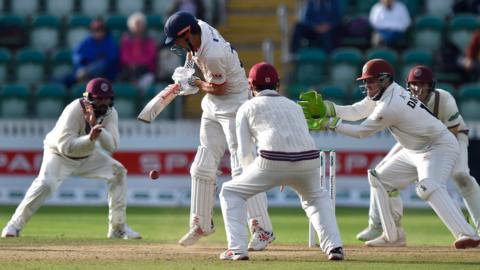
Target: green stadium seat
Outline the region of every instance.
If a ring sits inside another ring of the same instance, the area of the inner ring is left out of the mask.
[[[433,52],[427,49],[423,48],[412,48],[405,51],[402,55],[402,61],[403,65],[402,70],[400,76],[400,81],[405,82],[407,77],[410,70],[413,66],[421,64],[423,65],[432,66],[433,62]]]
[[[80,13],[85,14],[87,14],[93,18],[95,18],[99,16],[104,16],[109,13],[109,10],[110,6],[109,0],[81,0],[80,3]]]
[[[9,69],[11,62],[12,57],[10,52],[8,49],[0,47],[0,85],[4,85],[7,81],[9,78]]]
[[[458,102],[460,109],[462,115],[465,120],[470,121],[476,121],[480,120],[480,109],[479,111],[480,103],[480,84],[465,84],[459,87],[459,93],[459,102]]]
[[[359,75],[361,66],[363,63],[363,55],[361,51],[355,48],[339,48],[332,52],[330,62],[331,65],[329,79],[330,77],[330,83],[336,85],[346,88],[350,87],[355,81],[355,80]]]
[[[40,118],[45,118],[50,119],[59,117],[64,108],[67,95],[65,87],[61,84],[43,84],[45,85],[40,85],[34,93],[34,97],[35,101],[34,103],[35,107],[35,111],[34,116]]]
[[[20,84],[11,84],[5,86],[1,89],[0,96],[0,114],[2,118],[24,118],[29,115],[29,111],[30,93],[26,85]]]
[[[408,10],[411,17],[414,18],[420,14],[423,14],[424,12],[424,8],[423,4],[424,0],[399,0],[404,3]]]
[[[435,87],[439,89],[441,89],[447,91],[453,95],[455,98],[457,95],[455,86],[449,83],[443,82],[438,82]]]
[[[296,84],[304,84],[312,86],[314,85],[318,85],[323,82],[325,75],[325,66],[327,58],[325,53],[323,50],[314,48],[306,48],[301,50],[297,54],[297,59],[296,64],[293,71],[293,77],[292,82]]]
[[[68,48],[73,49],[81,42],[90,34],[89,27],[91,22],[91,18],[87,16],[81,15],[75,15],[71,16],[67,26],[66,39],[66,44]]]
[[[141,99],[140,106],[140,108],[142,108],[155,96],[169,84],[163,83],[159,83],[149,88],[144,94]],[[182,96],[177,96],[172,102],[171,104],[164,109],[160,115],[158,115],[157,119],[172,119],[174,115],[175,109],[177,106],[182,104]]]
[[[71,72],[73,67],[72,62],[72,53],[70,49],[60,49],[56,51],[55,52],[52,58],[51,75],[54,78],[58,79],[62,78],[70,72]]]
[[[431,50],[437,51],[441,46],[443,33],[445,29],[445,21],[440,17],[429,15],[425,15],[417,18],[414,25],[413,34],[413,46],[418,47],[427,48]]]
[[[333,102],[336,104],[342,105],[347,103],[347,91],[342,86],[334,85],[326,85],[319,87],[319,91],[318,91],[322,96],[324,100],[328,100]]]
[[[159,15],[148,15],[147,18],[147,31],[149,35],[150,36],[155,39],[155,40],[160,41],[164,39],[164,28],[163,17]]]
[[[24,17],[29,16],[31,16],[35,14],[39,11],[40,4],[40,0],[14,0],[10,2],[11,6],[11,10],[13,14]]]
[[[373,49],[369,49],[366,53],[366,60],[379,59],[384,59],[397,69],[398,69],[399,61],[399,57],[398,53],[394,50],[389,48],[371,48]]]
[[[76,100],[74,99],[82,98],[85,91],[86,85],[86,83],[77,83],[71,87],[70,95],[68,99],[71,101]]]
[[[60,21],[57,17],[49,15],[42,15],[37,17],[33,20],[32,27],[30,34],[30,45],[34,48],[41,51],[46,52],[50,51],[58,46],[59,42],[59,37]]]
[[[75,6],[75,0],[60,0],[62,1],[54,0],[45,0],[45,5],[46,13],[55,16],[60,17],[64,17],[68,16],[73,13]]]
[[[450,20],[448,37],[463,53],[468,45],[470,41],[472,35],[474,31],[478,29],[479,25],[479,22],[476,16],[468,14],[463,15],[457,15]]]
[[[356,2],[356,4],[355,13],[358,15],[368,15],[373,5],[377,3],[379,1],[377,0],[359,0],[354,2]]]
[[[117,111],[120,118],[135,118],[138,112],[137,107],[139,96],[139,91],[135,87],[130,84],[122,83],[113,83],[113,89],[115,94],[115,98],[114,105]]]
[[[44,78],[45,72],[45,68],[44,64],[46,58],[44,53],[35,49],[29,48],[23,48],[17,52],[16,57],[16,75],[17,81],[28,84],[34,84],[42,82]]]
[[[438,16],[444,18],[452,13],[453,7],[453,5],[455,0],[440,0],[442,1],[436,0],[425,0],[425,5],[426,13],[432,15]]]
[[[174,2],[174,0],[150,0],[152,1],[151,6],[152,4],[152,13],[161,15],[164,18],[166,18],[168,14],[167,13],[170,9],[172,6]]]
[[[290,84],[288,85],[286,90],[287,94],[288,97],[293,100],[298,100],[300,93],[309,91],[314,90],[316,90],[316,87],[315,87],[299,83],[301,84]]]
[[[116,8],[117,14],[121,15],[128,16],[134,13],[135,12],[141,12],[145,9],[145,5],[144,0],[138,0],[134,1],[128,0],[116,0]]]
[[[107,27],[110,31],[115,39],[116,41],[120,40],[122,34],[128,31],[127,26],[127,16],[119,15],[112,15],[107,18],[105,23]]]

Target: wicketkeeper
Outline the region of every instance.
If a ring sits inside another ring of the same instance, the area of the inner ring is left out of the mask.
[[[118,114],[113,105],[114,92],[111,84],[108,80],[101,78],[96,78],[88,82],[83,98],[76,99],[66,106],[59,118],[55,126],[45,137],[43,159],[39,174],[27,191],[24,198],[17,208],[13,216],[2,231],[2,237],[18,237],[20,232],[33,215],[40,207],[49,195],[56,191],[67,177],[73,175],[94,179],[105,179],[108,184],[108,202],[109,208],[108,225],[108,238],[141,239],[140,234],[132,230],[126,223],[126,211],[127,171],[123,165],[111,157],[111,153],[117,149],[119,141],[118,122]]]

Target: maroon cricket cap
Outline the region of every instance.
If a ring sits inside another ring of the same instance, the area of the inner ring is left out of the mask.
[[[252,85],[257,86],[262,86],[277,85],[279,82],[279,77],[277,71],[274,66],[268,63],[264,62],[261,62],[256,64],[250,69],[249,73],[248,80]]]
[[[93,79],[89,81],[86,87],[86,92],[90,94],[92,98],[109,98],[114,97],[114,94],[111,83],[106,79],[98,77]]]

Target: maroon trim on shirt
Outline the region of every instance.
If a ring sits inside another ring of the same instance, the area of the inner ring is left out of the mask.
[[[269,160],[282,161],[289,161],[294,162],[299,161],[310,160],[319,158],[319,152],[318,150],[314,150],[299,152],[282,152],[276,151],[260,150],[259,152],[261,157]]]

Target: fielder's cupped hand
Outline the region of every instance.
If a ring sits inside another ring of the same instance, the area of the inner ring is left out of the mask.
[[[94,141],[99,137],[103,127],[104,126],[100,124],[96,124],[91,130],[89,134],[89,136],[90,140]]]
[[[84,116],[86,121],[91,125],[89,126],[95,126],[97,120],[95,115],[93,106],[90,104],[86,103],[85,106]]]

